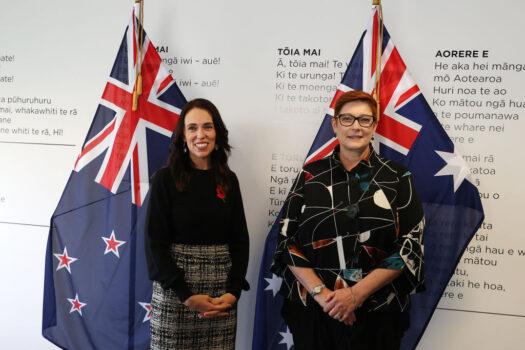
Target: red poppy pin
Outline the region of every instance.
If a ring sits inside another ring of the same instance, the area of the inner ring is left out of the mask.
[[[225,194],[221,185],[217,185],[216,188],[216,194],[217,198],[221,199],[224,203],[225,199]]]

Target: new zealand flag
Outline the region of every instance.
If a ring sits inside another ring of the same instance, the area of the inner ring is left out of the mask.
[[[426,222],[424,238],[425,250],[425,277],[426,291],[412,296],[410,327],[403,339],[401,348],[407,350],[416,347],[464,250],[483,221],[484,215],[477,188],[471,182],[469,168],[442,127],[410,75],[387,30],[383,27],[381,70],[379,95],[381,119],[374,137],[373,146],[381,155],[404,165],[410,169],[419,196],[423,204]],[[371,93],[374,89],[376,80],[377,44],[380,39],[380,25],[378,9],[374,7],[371,20],[358,45],[307,156],[306,163],[322,158],[330,154],[337,144],[330,122],[335,102],[339,95],[350,90],[363,90]],[[259,275],[253,343],[253,349],[290,349],[294,344],[288,328],[280,316],[282,298],[278,292],[282,280],[271,273],[270,268],[276,245],[279,226],[279,217],[268,234]]]
[[[92,124],[59,203],[51,219],[46,258],[43,318],[43,336],[60,347],[70,349],[146,349],[149,345],[149,328],[151,288],[146,266],[143,241],[150,175],[165,164],[171,135],[186,100],[133,13],[123,39]],[[138,104],[133,108],[133,91],[140,72],[142,92],[138,99]]]

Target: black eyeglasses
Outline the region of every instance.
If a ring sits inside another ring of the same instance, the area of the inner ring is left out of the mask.
[[[343,114],[340,114],[336,117],[341,125],[344,126],[348,127],[353,125],[356,120],[357,120],[359,125],[363,127],[370,127],[374,124],[375,120],[374,116],[366,115],[354,116],[354,115],[347,113]]]

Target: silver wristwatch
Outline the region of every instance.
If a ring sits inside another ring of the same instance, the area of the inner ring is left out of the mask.
[[[320,284],[320,285],[315,286],[310,292],[311,297],[314,298],[318,293],[319,295],[325,286],[324,284]]]

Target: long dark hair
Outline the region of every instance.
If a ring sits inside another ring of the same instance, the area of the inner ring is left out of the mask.
[[[184,151],[184,137],[185,117],[190,110],[197,108],[205,110],[211,115],[216,135],[215,148],[211,154],[211,166],[217,185],[222,187],[223,192],[227,194],[230,188],[229,177],[230,170],[227,163],[228,157],[231,151],[231,147],[228,142],[228,131],[217,108],[211,101],[202,98],[198,98],[188,102],[181,112],[180,117],[174,131],[170,153],[168,160],[168,165],[175,180],[176,190],[183,191],[188,190],[191,175],[192,163],[189,153]]]

